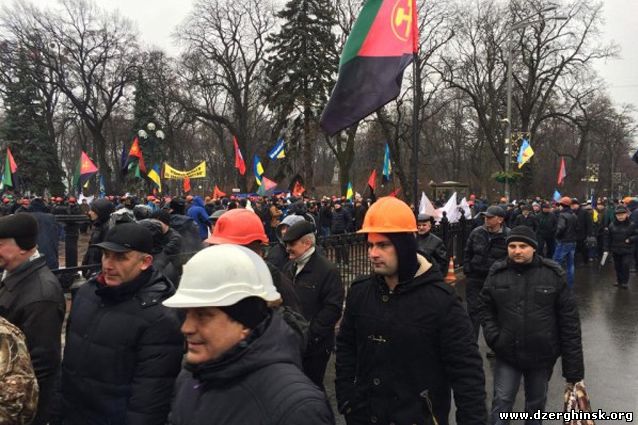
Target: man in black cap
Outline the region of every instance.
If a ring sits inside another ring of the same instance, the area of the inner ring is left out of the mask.
[[[341,316],[344,297],[344,287],[339,273],[335,265],[318,252],[316,248],[315,226],[310,222],[303,220],[290,226],[282,238],[291,261],[284,267],[284,273],[290,278],[301,305],[301,313],[309,323],[308,347],[305,352],[302,365],[304,373],[317,385],[323,389],[323,381],[328,360],[334,348],[335,326]]]
[[[49,420],[52,398],[60,366],[61,332],[65,311],[65,301],[61,285],[46,265],[46,260],[38,251],[36,243],[38,232],[37,221],[28,212],[0,217],[0,268],[4,270],[0,284],[0,315],[21,329],[25,336],[40,390],[37,416],[32,424],[46,424]]]
[[[496,261],[504,259],[507,255],[506,239],[509,235],[510,229],[504,226],[505,212],[500,206],[490,206],[483,214],[485,224],[472,230],[465,245],[463,270],[466,277],[466,296],[467,310],[474,327],[474,334],[477,341],[480,329],[480,324],[478,314],[478,297],[490,268]]]
[[[418,250],[422,253],[435,264],[437,265],[441,273],[445,273],[446,270],[447,272],[448,262],[447,250],[444,242],[437,236],[431,232],[434,221],[433,217],[423,213],[417,215],[417,233],[416,237]]]
[[[103,242],[97,245],[102,251],[102,272],[80,287],[74,299],[70,313],[62,371],[63,423],[71,425],[106,423],[131,424],[160,424],[166,420],[175,378],[179,372],[183,349],[183,339],[180,332],[180,322],[176,312],[162,305],[162,301],[176,292],[173,285],[153,267],[153,245],[151,231],[136,223],[122,223],[110,228]]]
[[[479,311],[486,341],[496,355],[494,367],[494,395],[490,423],[497,425],[510,423],[500,418],[500,413],[512,411],[522,376],[525,381],[525,409],[530,414],[544,410],[549,380],[556,360],[562,356],[562,373],[568,383],[576,383],[584,378],[584,367],[579,316],[572,292],[568,287],[564,270],[554,261],[536,255],[537,243],[535,233],[526,226],[518,226],[512,230],[507,240],[508,258],[493,264],[480,295]],[[540,424],[541,420],[527,420],[526,424]]]

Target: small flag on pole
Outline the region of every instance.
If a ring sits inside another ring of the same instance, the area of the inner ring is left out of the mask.
[[[261,186],[262,182],[261,183],[262,176],[264,173],[264,169],[259,157],[256,155],[254,155],[253,164],[253,170],[257,185]]]
[[[376,182],[377,174],[376,169],[373,169],[369,177],[368,182],[368,186],[369,186],[371,191],[374,191],[376,188]]]
[[[159,164],[155,164],[151,170],[149,171],[147,175],[149,179],[153,182],[159,191],[162,192],[162,188],[160,174],[160,166]]]
[[[275,146],[269,151],[268,155],[271,160],[280,159],[286,158],[285,157],[285,151],[284,140],[283,138],[279,138]]]
[[[186,176],[183,181],[183,188],[185,193],[187,193],[191,191],[190,177]]]
[[[557,185],[560,186],[562,185],[567,174],[566,171],[565,161],[563,157],[561,157],[560,167],[559,170],[558,174]]]
[[[213,198],[220,198],[226,196],[226,193],[222,191],[221,190],[217,185],[215,185],[213,194]]]
[[[385,149],[383,167],[383,179],[382,177],[383,182],[387,182],[387,181],[391,180],[392,167],[391,163],[389,146],[386,142],[385,147]]]
[[[235,168],[237,168],[239,172],[242,177],[246,172],[246,167],[245,162],[241,153],[236,136],[233,136],[233,141],[235,153]]]
[[[519,151],[517,160],[519,169],[523,167],[523,165],[529,161],[534,154],[534,152],[529,143],[528,139],[523,139],[521,146]]]
[[[353,183],[349,182],[347,188],[346,194],[346,198],[347,200],[351,200],[353,198],[354,194],[352,184]]]
[[[556,190],[555,189],[553,196],[553,200],[557,202],[559,202],[561,198],[561,193]]]

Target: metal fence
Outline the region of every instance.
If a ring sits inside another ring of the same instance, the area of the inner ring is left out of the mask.
[[[370,274],[371,270],[367,255],[367,242],[365,234],[348,233],[318,238],[318,244],[323,250],[324,255],[331,261],[337,265],[344,283],[349,284],[359,276]],[[78,253],[79,228],[82,223],[88,222],[88,217],[84,215],[55,215],[56,221],[65,228],[65,267],[52,271],[57,275],[63,286],[68,287],[77,276],[78,272],[88,269],[94,269],[96,265],[86,267],[78,266]],[[433,227],[432,232],[441,238],[446,244],[448,256],[453,256],[456,268],[463,265],[463,253],[468,235],[473,227],[473,221],[462,218],[460,222],[452,224],[444,217],[441,222]]]

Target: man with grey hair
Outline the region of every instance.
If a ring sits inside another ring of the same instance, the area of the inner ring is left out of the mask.
[[[326,368],[330,355],[334,348],[335,326],[341,315],[344,298],[344,288],[338,271],[335,265],[322,255],[316,248],[315,226],[309,222],[304,220],[291,225],[281,239],[286,245],[286,250],[291,261],[285,267],[284,272],[292,280],[294,289],[298,296],[301,306],[301,312],[305,319],[310,323],[307,348],[303,358],[303,372],[317,385],[323,389],[323,381]]]

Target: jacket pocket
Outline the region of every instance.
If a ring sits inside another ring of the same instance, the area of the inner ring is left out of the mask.
[[[554,303],[556,295],[556,289],[553,287],[536,287],[534,293],[534,300],[535,304],[541,307],[551,306]]]

